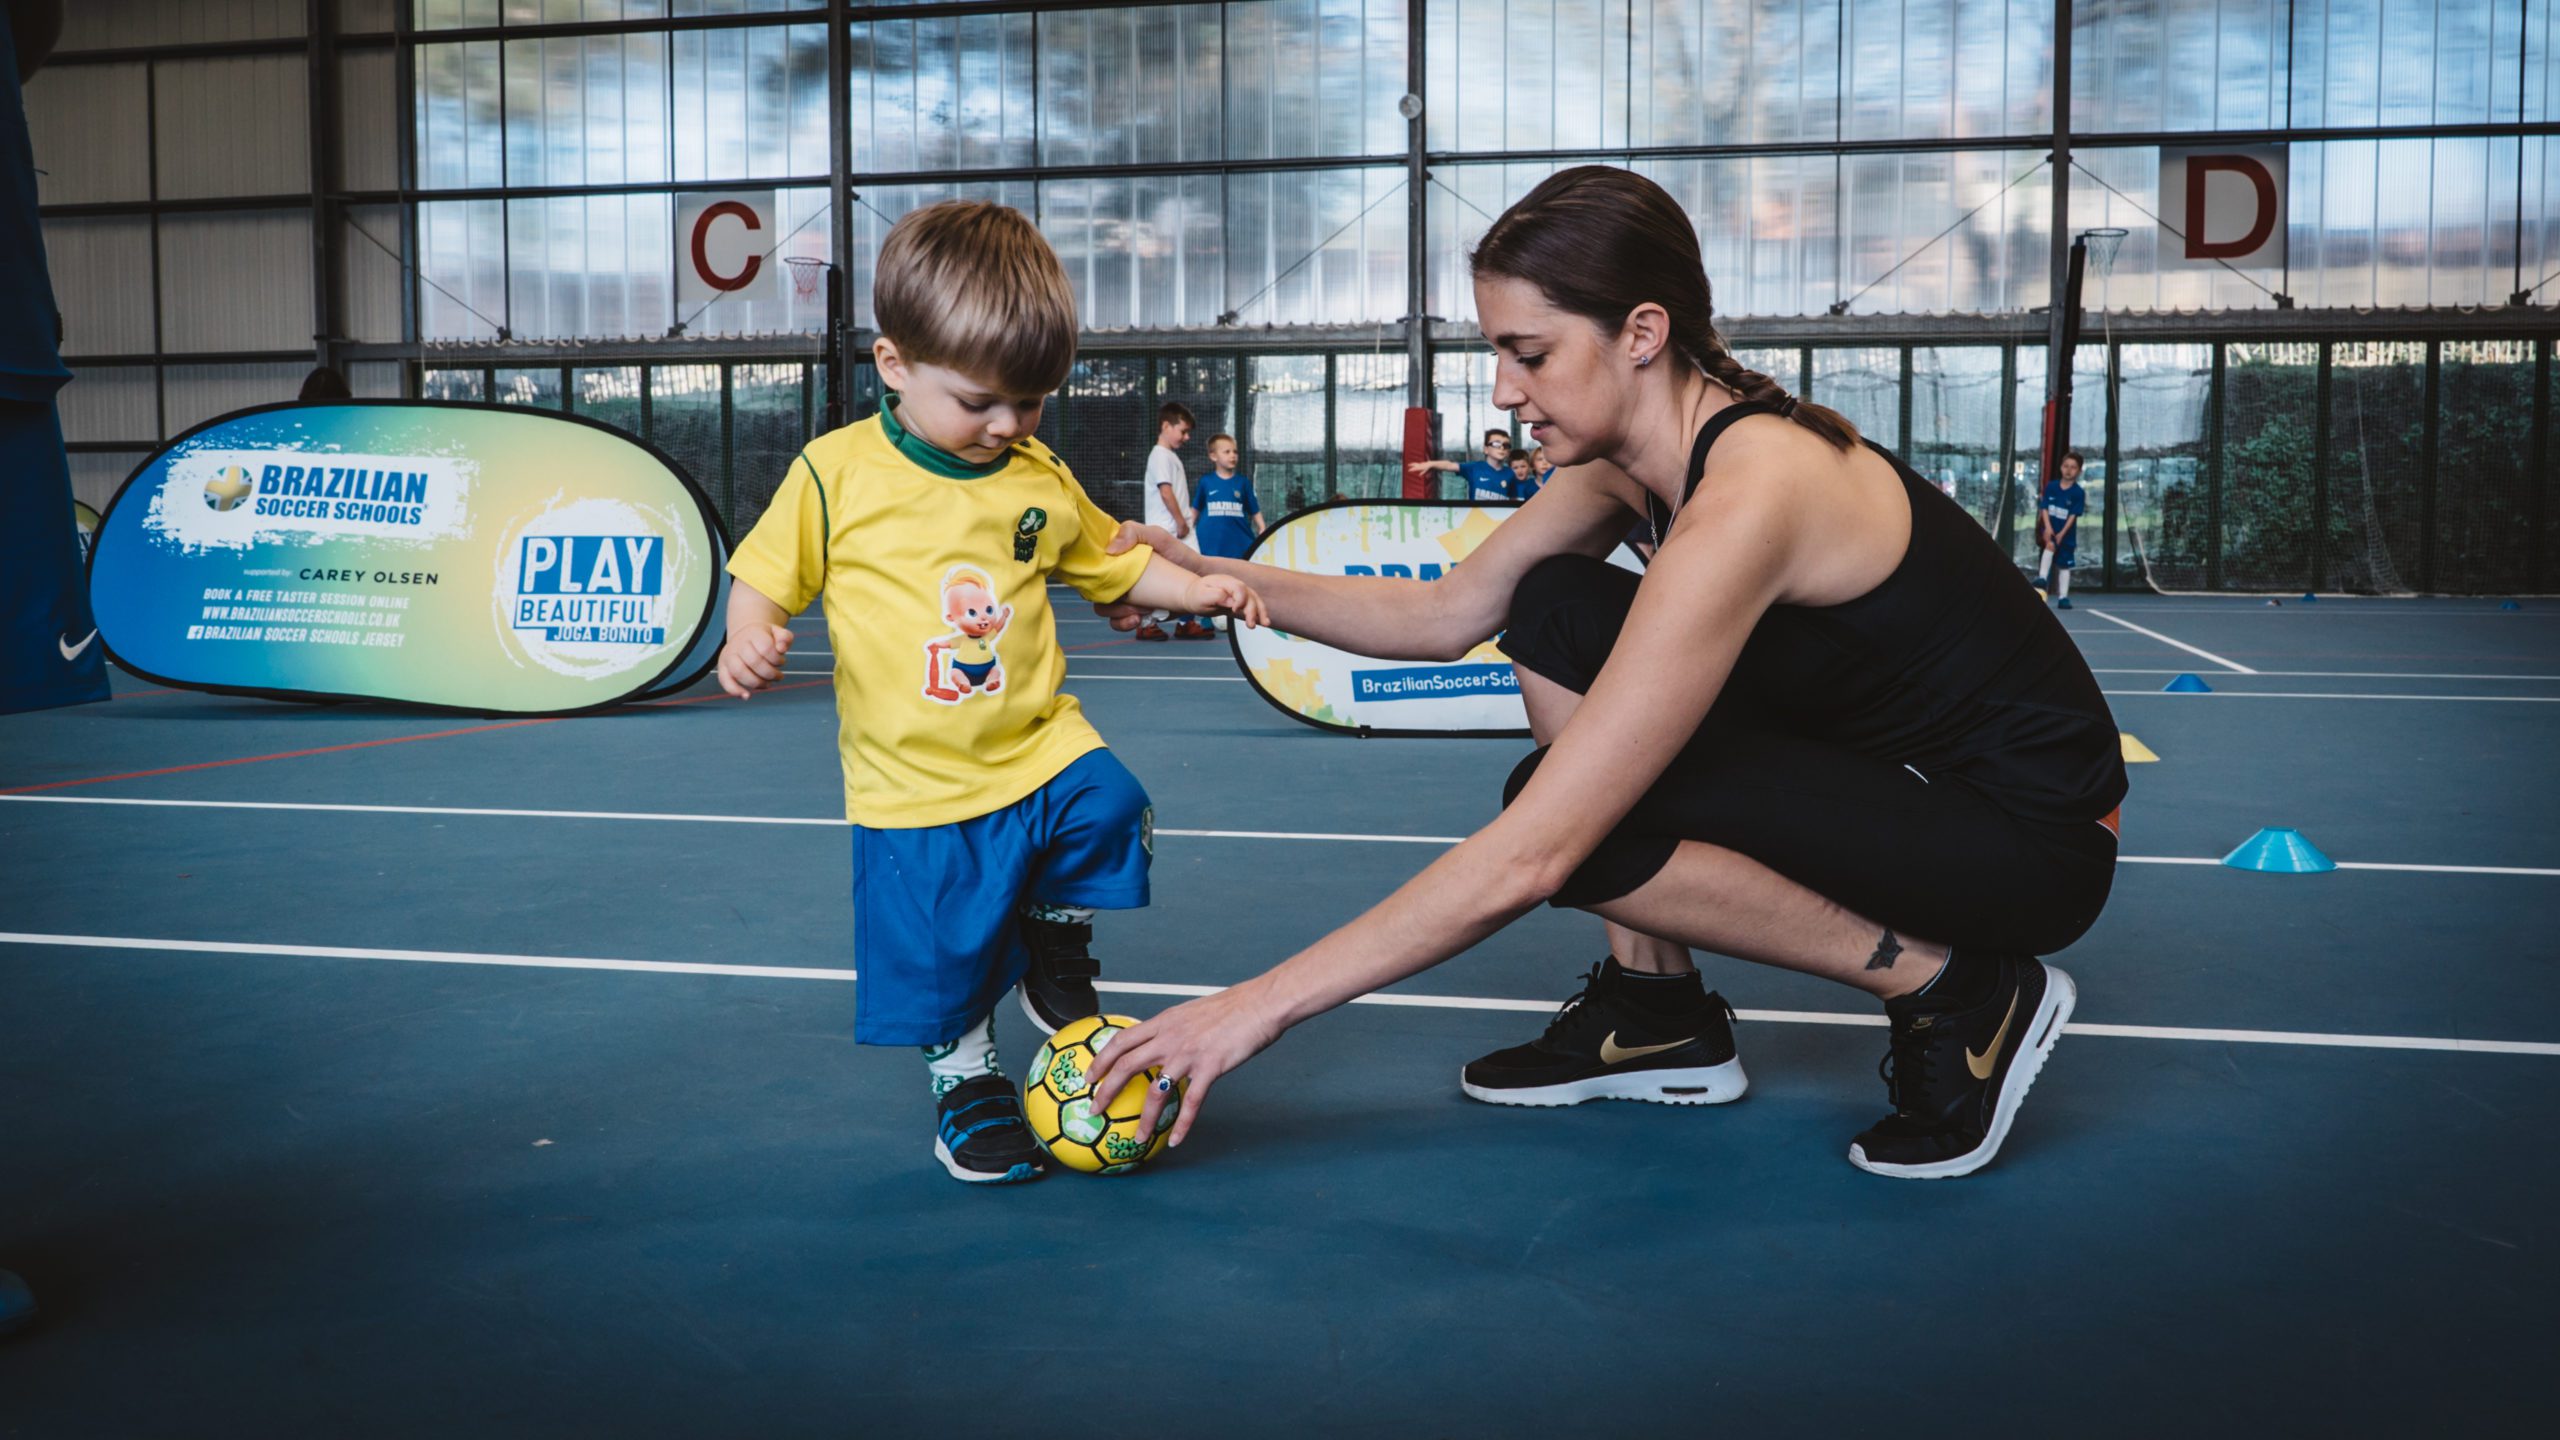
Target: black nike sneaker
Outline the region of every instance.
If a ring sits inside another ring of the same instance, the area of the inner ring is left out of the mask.
[[[935,1156],[955,1179],[971,1183],[1007,1183],[1039,1179],[1045,1172],[1045,1155],[1026,1123],[1019,1095],[1012,1081],[999,1073],[968,1078],[940,1098]]]
[[[1604,962],[1593,966],[1581,991],[1564,1002],[1540,1039],[1483,1056],[1462,1069],[1462,1089],[1467,1096],[1488,1103],[1546,1107],[1572,1105],[1599,1098],[1685,1105],[1719,1104],[1742,1098],[1748,1083],[1732,1037],[1732,1009],[1718,993],[1700,991],[1701,1002],[1684,1014],[1666,1017],[1630,1003],[1613,965]]]
[[[1073,1021],[1101,1013],[1094,982],[1100,973],[1100,963],[1089,953],[1092,925],[1025,918],[1020,923],[1031,960],[1018,989],[1023,1010],[1044,1034],[1052,1033]]]
[[[1974,962],[1998,967],[1986,997],[1949,1004],[1917,996],[1888,1001],[1889,1052],[1879,1066],[1896,1112],[1855,1138],[1847,1154],[1851,1163],[1872,1173],[1902,1178],[1948,1178],[1968,1174],[1991,1163],[2009,1132],[2018,1109],[2061,1034],[2076,1002],[2076,986],[2066,973],[2027,956]]]

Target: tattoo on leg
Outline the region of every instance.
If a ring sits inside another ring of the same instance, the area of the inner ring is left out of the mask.
[[[1896,958],[1902,953],[1904,948],[1889,927],[1882,934],[1865,967],[1869,971],[1891,968]]]

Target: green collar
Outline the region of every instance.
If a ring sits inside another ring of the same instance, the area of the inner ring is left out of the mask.
[[[894,392],[887,395],[880,416],[884,431],[896,449],[913,463],[933,474],[947,478],[969,480],[988,478],[1000,473],[1011,464],[1010,453],[987,465],[973,465],[910,431],[899,422],[894,411],[902,398]]]

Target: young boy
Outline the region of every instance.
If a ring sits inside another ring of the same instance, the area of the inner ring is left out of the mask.
[[[1184,507],[1184,466],[1178,453],[1197,425],[1192,412],[1179,402],[1168,401],[1159,408],[1157,443],[1149,454],[1142,498],[1142,514],[1146,523],[1164,528],[1178,539],[1191,539],[1197,515]],[[1160,623],[1171,616],[1168,610],[1152,614],[1134,635],[1138,641],[1161,642],[1173,637],[1189,640],[1214,639],[1214,632],[1189,616],[1169,636]]]
[[[1201,554],[1243,559],[1266,526],[1251,478],[1239,473],[1240,451],[1234,437],[1221,433],[1210,438],[1208,449],[1213,471],[1193,482],[1192,507],[1198,517],[1196,547]]]
[[[1436,459],[1410,463],[1407,472],[1417,475],[1433,471],[1459,474],[1468,486],[1468,499],[1475,501],[1507,501],[1516,498],[1512,491],[1509,464],[1511,437],[1507,430],[1498,427],[1487,429],[1483,435],[1483,458],[1462,463]]]
[[[2054,609],[2072,609],[2069,598],[2070,576],[2076,561],[2076,524],[2085,512],[2086,496],[2078,481],[2085,461],[2078,451],[2067,451],[2061,462],[2057,478],[2047,483],[2041,494],[2038,523],[2038,543],[2042,552],[2037,577],[2038,586],[2049,586],[2054,597]],[[2058,579],[2052,574],[2059,567]]]
[[[1141,548],[1105,555],[1116,526],[1032,431],[1075,356],[1074,297],[1055,254],[1020,213],[982,202],[944,202],[911,212],[890,231],[875,271],[876,365],[892,395],[879,415],[812,440],[731,560],[727,639],[717,664],[723,689],[742,699],[776,681],[794,640],[784,621],[821,597],[833,654],[841,759],[853,845],[858,1044],[922,1046],[940,1113],[934,1155],[963,1182],[1037,1179],[1045,1163],[995,1055],[993,1009],[1019,983],[1023,1006],[1046,1030],[1098,1011],[1089,941],[1094,910],[1146,905],[1153,813],[1144,792],[1060,688],[1065,670],[1046,591],[1053,573],[1091,600],[1262,617],[1253,592],[1229,579],[1195,577]]]
[[[1518,500],[1524,502],[1533,497],[1540,487],[1540,478],[1535,471],[1533,458],[1527,453],[1515,453],[1511,458],[1511,494]]]

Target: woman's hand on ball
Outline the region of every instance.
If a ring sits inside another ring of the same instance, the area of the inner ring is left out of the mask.
[[[1103,1067],[1090,1078],[1091,1094],[1111,1095],[1152,1066],[1188,1087],[1168,1143],[1176,1148],[1184,1142],[1216,1080],[1274,1043],[1283,1028],[1263,1009],[1249,983],[1181,1004],[1117,1036],[1102,1057]],[[1173,1092],[1150,1086],[1142,1115],[1143,1135],[1155,1135],[1160,1113]]]

